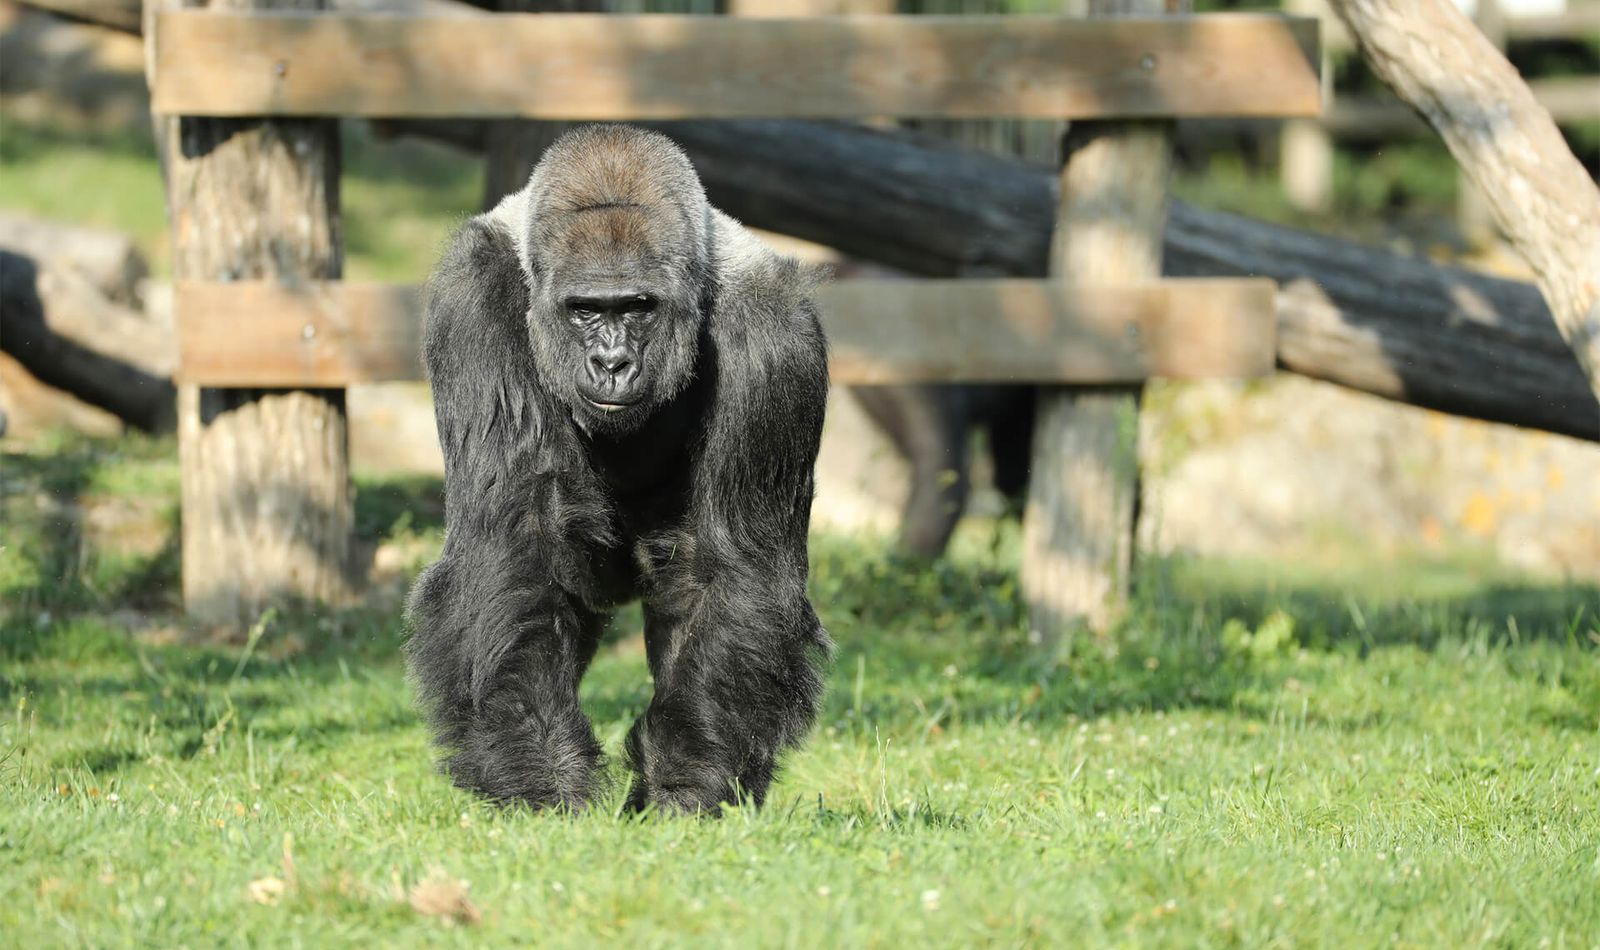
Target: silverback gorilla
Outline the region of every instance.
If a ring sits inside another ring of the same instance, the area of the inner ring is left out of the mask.
[[[446,537],[440,559],[421,574],[408,604],[410,672],[453,782],[495,800],[578,809],[595,794],[602,771],[602,753],[577,694],[611,608],[641,599],[654,696],[626,739],[630,807],[713,813],[726,801],[762,802],[781,752],[801,740],[816,715],[830,642],[807,598],[807,530],[827,386],[825,343],[810,296],[815,279],[708,204],[695,171],[681,150],[661,135],[621,126],[589,126],[567,133],[545,152],[526,187],[460,229],[430,282],[423,346],[445,463]]]

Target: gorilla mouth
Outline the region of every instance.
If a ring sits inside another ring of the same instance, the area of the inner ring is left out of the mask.
[[[637,401],[621,402],[609,402],[592,399],[587,399],[590,405],[606,413],[612,413],[627,409],[637,404]]]

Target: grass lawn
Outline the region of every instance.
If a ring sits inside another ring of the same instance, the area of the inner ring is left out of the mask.
[[[399,661],[400,619],[392,601],[332,615],[270,618],[247,645],[212,644],[173,625],[171,540],[119,552],[116,523],[172,528],[176,477],[170,442],[67,442],[5,451],[0,585],[0,930],[8,946],[411,945],[717,945],[1600,946],[1600,598],[1594,589],[1529,586],[1464,563],[1417,565],[1415,585],[1392,570],[1358,574],[1257,565],[1166,564],[1145,574],[1141,601],[1114,654],[1094,646],[1051,654],[1027,642],[1014,571],[1015,538],[972,527],[955,558],[920,573],[896,565],[879,542],[823,536],[814,543],[814,600],[840,646],[825,716],[811,742],[791,759],[766,808],[711,821],[622,817],[619,788],[581,817],[494,809],[454,790],[433,771]],[[363,479],[357,518],[363,534],[425,560],[439,539],[437,485],[426,479]],[[650,694],[635,612],[625,612],[585,685],[584,702],[612,751]]]

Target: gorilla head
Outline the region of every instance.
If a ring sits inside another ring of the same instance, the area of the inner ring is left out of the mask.
[[[684,154],[664,136],[619,126],[587,126],[565,136],[549,148],[533,173],[522,204],[527,219],[519,224],[519,248],[530,283],[529,336],[541,378],[586,430],[615,435],[637,430],[655,411],[678,395],[692,379],[707,301],[708,206],[697,176]]]

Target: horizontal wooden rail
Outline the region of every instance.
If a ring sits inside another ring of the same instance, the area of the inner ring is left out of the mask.
[[[1127,288],[1078,288],[1041,280],[838,281],[819,294],[835,381],[858,384],[977,381],[1084,383],[1130,382],[1150,378],[1254,377],[1272,372],[1275,359],[1274,283],[1266,279],[1176,279]],[[183,283],[176,288],[182,381],[215,386],[340,386],[352,383],[422,378],[418,355],[422,304],[419,287],[331,281],[294,289],[271,282]]]
[[[804,116],[835,119],[873,116],[1091,118],[1122,116],[1315,116],[1321,107],[1317,20],[1265,14],[1220,14],[1183,18],[1085,20],[1058,16],[860,16],[782,19],[663,15],[504,15],[450,18],[377,14],[259,13],[183,10],[157,13],[153,44],[153,108],[157,113],[217,116],[290,115],[496,117],[595,120]]]

